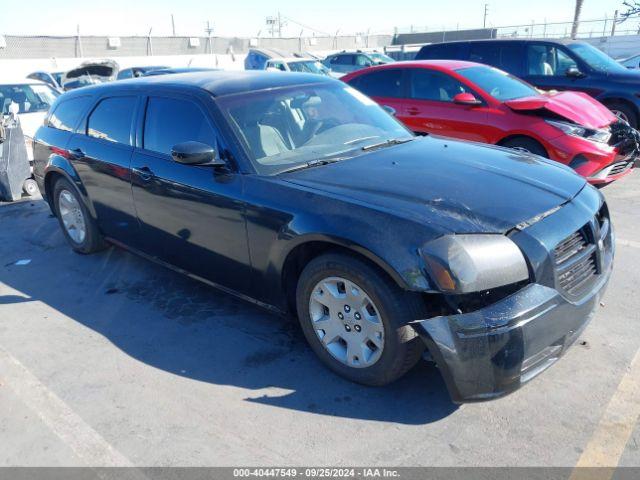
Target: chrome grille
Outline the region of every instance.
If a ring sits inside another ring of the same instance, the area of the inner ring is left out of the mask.
[[[598,272],[596,252],[596,247],[592,239],[593,238],[589,229],[589,225],[586,225],[569,236],[557,245],[554,251],[557,284],[560,289],[571,296],[576,296],[581,294],[590,284]]]

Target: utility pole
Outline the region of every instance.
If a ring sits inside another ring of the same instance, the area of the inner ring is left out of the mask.
[[[483,28],[486,28],[486,22],[488,14],[488,9],[489,5],[490,4],[486,3],[484,5],[484,13],[483,24]]]
[[[175,15],[171,14],[171,19],[172,29],[173,37],[177,36],[176,35],[175,25],[174,16]]]
[[[207,34],[207,44],[209,52],[211,55],[213,53],[212,48],[212,43],[211,34],[213,33],[214,29],[215,28],[211,27],[210,22],[211,21],[207,20],[205,31]]]

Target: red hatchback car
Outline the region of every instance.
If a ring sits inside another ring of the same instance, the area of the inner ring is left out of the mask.
[[[498,69],[473,62],[440,60],[400,62],[358,71],[345,76],[341,79],[384,106],[393,108],[397,117],[416,133],[428,133],[521,149],[558,161],[571,167],[593,184],[607,184],[629,173],[633,167],[639,150],[640,134],[624,122],[620,121],[603,105],[586,94],[578,92],[540,92],[530,85]]]

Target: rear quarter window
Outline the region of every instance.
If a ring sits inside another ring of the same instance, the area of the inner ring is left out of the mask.
[[[60,130],[71,132],[75,130],[81,118],[84,114],[92,100],[91,96],[82,96],[60,101],[48,118],[47,126]]]

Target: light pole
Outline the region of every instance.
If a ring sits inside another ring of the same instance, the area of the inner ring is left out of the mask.
[[[489,5],[490,4],[486,3],[484,5],[484,11],[483,24],[483,28],[486,28],[486,22],[488,14],[488,9]]]

